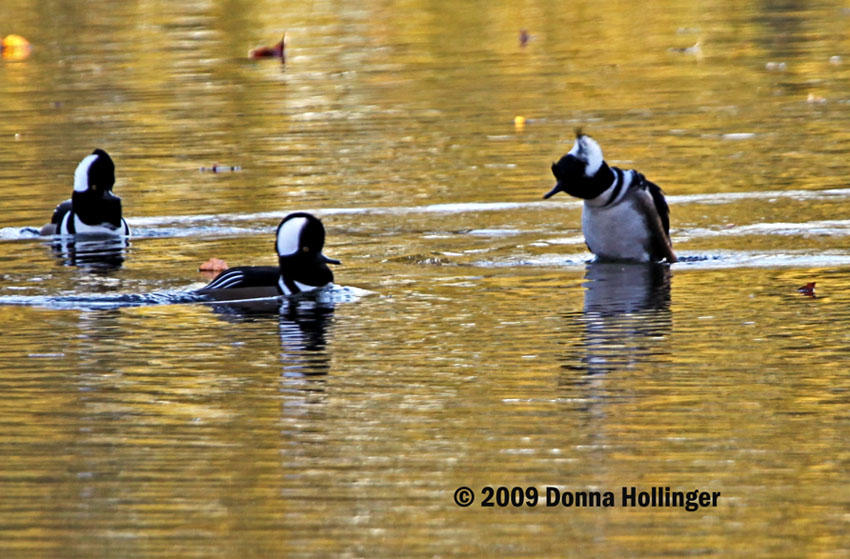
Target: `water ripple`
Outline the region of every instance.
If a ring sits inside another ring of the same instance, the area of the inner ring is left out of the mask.
[[[179,237],[195,236],[204,237],[260,234],[268,232],[286,212],[280,211],[259,212],[133,217],[126,219],[133,229],[133,236],[141,238]],[[547,201],[537,200],[526,202],[475,202],[434,204],[418,206],[400,206],[304,209],[319,216],[346,215],[384,215],[451,214],[527,210],[577,209],[581,207],[581,201]],[[776,199],[783,198],[810,201],[850,198],[850,187],[845,189],[762,191],[684,195],[667,195],[670,206],[693,204],[730,204],[743,200]],[[796,230],[817,234],[835,234],[846,235],[850,227],[850,220],[826,220],[804,223],[757,224],[721,230],[705,229],[682,230],[689,236],[718,236],[726,234],[747,234],[758,233],[795,234]],[[0,227],[0,240],[15,240],[39,238],[37,228],[27,227]],[[267,226],[242,227],[225,224],[245,222],[269,222]],[[216,223],[216,225],[195,225],[199,223]]]
[[[274,297],[258,299],[226,301],[212,300],[193,291],[168,290],[159,292],[143,293],[128,293],[114,294],[84,293],[57,296],[43,295],[10,295],[0,296],[0,305],[38,307],[52,309],[95,310],[158,305],[201,304],[249,308],[253,305],[258,309],[267,310],[271,305],[278,309],[289,300],[282,297]],[[355,287],[333,285],[331,288],[300,298],[313,300],[321,304],[352,303],[373,292]]]
[[[672,265],[672,269],[691,268],[711,269],[757,267],[827,267],[850,266],[850,253],[836,250],[813,254],[803,251],[714,251],[709,253],[690,251],[681,251],[677,253],[679,261]],[[488,260],[480,260],[470,263],[474,266],[486,268],[529,267],[581,268],[594,262],[594,256],[588,252],[564,255],[556,254],[547,254],[534,256],[510,257]]]

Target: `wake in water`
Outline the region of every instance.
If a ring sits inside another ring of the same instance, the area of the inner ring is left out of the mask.
[[[53,309],[75,309],[80,310],[109,309],[125,307],[134,307],[151,305],[196,303],[204,301],[202,297],[191,292],[157,292],[145,294],[96,294],[88,293],[72,295],[54,296],[24,296],[12,295],[0,296],[0,305],[30,306]]]
[[[842,251],[829,251],[818,254],[813,254],[803,251],[777,251],[773,252],[743,251],[727,251],[707,253],[698,253],[680,250],[678,261],[670,266],[673,270],[694,269],[742,268],[765,267],[827,267],[850,266],[850,253]],[[535,267],[582,268],[595,262],[594,257],[591,253],[565,255],[549,254],[530,257],[511,257],[474,261],[471,265],[486,268],[503,268],[527,266]],[[631,265],[627,263],[623,266]]]
[[[271,308],[284,306],[290,302],[301,300],[309,300],[321,305],[334,305],[340,303],[352,303],[373,292],[353,287],[335,285],[317,292],[288,298],[277,297],[249,300],[227,301],[217,301],[191,291],[180,291],[176,290],[138,294],[106,294],[86,293],[57,296],[36,296],[14,295],[0,296],[0,305],[40,307],[50,309],[91,310],[125,308],[158,305],[201,304],[219,307],[233,306],[247,308],[255,304],[258,308]]]
[[[133,230],[133,238],[187,237],[192,236],[209,237],[263,234],[268,233],[285,212],[281,210],[268,212],[139,217],[127,219]],[[385,215],[452,214],[521,210],[526,211],[537,209],[549,211],[555,208],[581,208],[582,201],[551,202],[530,201],[520,202],[452,203],[410,206],[311,209],[305,210],[318,216],[347,215]],[[731,204],[744,200],[775,199],[816,200],[832,200],[850,198],[850,188],[812,191],[804,190],[770,191],[683,195],[668,195],[667,199],[671,206],[693,204]],[[682,234],[700,236],[735,234],[770,233],[772,229],[785,231],[827,231],[831,233],[850,235],[850,220],[830,220],[824,221],[797,223],[759,224],[739,227],[740,231],[732,230],[702,230],[676,231],[677,235]],[[39,237],[39,230],[33,227],[0,227],[0,240],[52,239],[48,237]],[[229,224],[244,222],[259,223],[269,221],[267,227],[246,227]]]
[[[192,236],[207,237],[264,234],[273,229],[277,222],[286,212],[282,210],[266,212],[137,217],[126,220],[132,226],[134,238],[187,237]],[[452,214],[521,210],[526,211],[533,210],[550,211],[554,208],[581,208],[582,201],[551,202],[529,201],[525,202],[485,202],[451,203],[411,206],[305,209],[319,217],[337,215],[385,215]],[[670,206],[693,204],[733,204],[743,200],[788,199],[811,201],[826,201],[850,198],[850,187],[845,189],[764,191],[683,195],[667,195]],[[850,220],[836,220],[806,223],[776,224],[788,228],[804,231],[814,228],[837,228],[843,234],[850,234]],[[31,227],[0,227],[0,240],[19,240],[39,238],[38,229]],[[255,223],[269,221],[268,227],[246,227],[227,224],[246,222]],[[759,224],[748,227],[759,228],[769,228],[770,224]],[[721,236],[725,231],[713,231]]]
[[[710,226],[674,226],[672,232],[675,245],[707,239],[791,237],[807,238],[816,237],[836,239],[832,246],[819,245],[817,250],[807,249],[791,239],[786,243],[790,249],[772,250],[776,243],[765,249],[733,250],[678,251],[681,259],[673,268],[795,267],[850,266],[850,251],[844,250],[843,238],[850,237],[850,220],[821,220],[800,222],[764,222]],[[444,257],[443,253],[429,252],[423,257],[407,255],[390,259],[396,261],[412,261],[423,264],[449,264],[496,268],[520,266],[583,267],[594,258],[579,248],[585,240],[574,224],[564,237],[552,236],[550,230],[531,230],[506,227],[486,227],[421,233],[419,239],[435,246],[441,242],[437,239],[458,237],[506,239],[532,234],[539,235],[536,239],[501,242]],[[194,237],[205,238],[265,235],[272,231],[284,211],[267,212],[139,217],[128,219],[134,231],[132,239]],[[418,215],[449,216],[462,213],[551,211],[561,209],[578,210],[582,203],[578,201],[550,202],[552,201],[436,204],[419,206],[332,208],[309,210],[319,216],[414,216]],[[88,246],[84,240],[78,240],[76,250],[69,250],[68,241],[58,237],[41,237],[34,227],[0,227],[0,241],[21,241],[37,239],[50,246],[66,264],[92,268],[122,265],[127,245],[80,251]],[[800,190],[745,192],[667,196],[671,206],[735,204],[745,200],[770,200],[779,199],[842,202],[850,197],[850,188],[812,191]],[[67,299],[0,297],[0,304],[18,304],[55,307],[59,308],[121,306],[192,302],[184,292],[159,294],[135,295]],[[515,247],[522,242],[532,254],[517,254]],[[747,248],[762,244],[742,241]],[[538,254],[550,248],[552,254]]]

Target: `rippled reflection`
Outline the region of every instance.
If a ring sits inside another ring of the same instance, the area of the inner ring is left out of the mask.
[[[281,398],[281,421],[298,420],[311,411],[311,405],[323,402],[326,397],[327,377],[331,369],[331,355],[328,349],[328,336],[333,320],[335,307],[333,301],[305,295],[297,298],[244,301],[224,305],[218,303],[212,307],[219,317],[236,325],[254,322],[269,323],[276,321],[280,347],[280,366],[279,391]]]
[[[327,350],[327,331],[332,322],[335,308],[333,300],[320,297],[303,296],[298,298],[284,299],[279,298],[247,301],[211,305],[215,312],[223,319],[236,324],[249,322],[277,320],[281,351],[282,376],[286,378],[300,378],[326,375],[330,368],[330,361]]]
[[[93,268],[106,270],[119,268],[123,265],[129,244],[129,238],[121,236],[68,236],[62,235],[54,238],[50,245],[53,253],[64,266],[76,266],[84,268]]]
[[[670,309],[670,286],[671,272],[669,266],[657,264],[629,264],[594,262],[588,265],[585,276],[583,309],[580,316],[569,317],[583,327],[582,339],[576,343],[567,358],[566,368],[592,375],[630,368],[641,362],[656,357],[658,341],[669,335],[672,325],[672,315]]]

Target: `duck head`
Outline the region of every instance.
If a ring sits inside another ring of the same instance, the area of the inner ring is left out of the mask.
[[[594,199],[611,186],[614,178],[613,172],[604,161],[602,150],[597,142],[577,129],[575,141],[570,151],[557,162],[552,164],[552,172],[556,179],[556,185],[542,197],[547,199],[559,192],[564,192],[572,196],[583,199]]]

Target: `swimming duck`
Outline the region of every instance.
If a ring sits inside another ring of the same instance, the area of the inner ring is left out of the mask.
[[[122,215],[121,199],[112,192],[115,181],[115,166],[110,156],[103,149],[95,149],[93,153],[83,158],[76,168],[74,175],[74,187],[72,198],[61,203],[55,208],[50,223],[40,229],[40,235],[74,235],[129,236],[131,230]]]
[[[279,266],[248,266],[229,268],[196,293],[220,300],[236,300],[286,296],[318,290],[333,285],[333,274],[327,264],[342,264],[322,254],[326,231],[321,221],[310,213],[296,212],[288,215],[278,225],[275,243]]]

